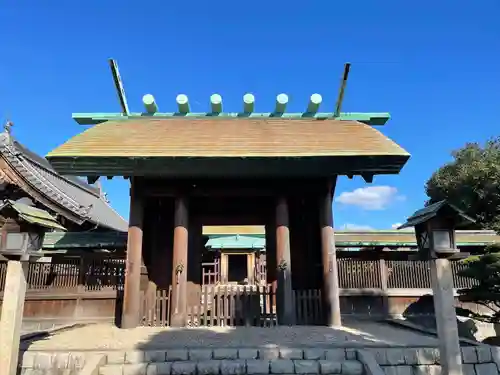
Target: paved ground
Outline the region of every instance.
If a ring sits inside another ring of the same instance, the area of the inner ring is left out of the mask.
[[[405,329],[401,329],[385,323],[364,322],[347,323],[347,327],[340,329],[335,329],[327,327],[308,327],[304,326],[263,328],[255,327],[246,327],[228,328],[224,327],[204,328],[188,328],[182,329],[147,327],[125,330],[120,329],[108,324],[97,324],[73,329],[54,334],[46,338],[22,344],[23,348],[31,350],[60,350],[75,351],[98,350],[145,349],[180,348],[185,347],[267,347],[276,345],[294,347],[358,347],[362,346],[385,347],[389,346],[438,347],[438,342],[436,338]]]

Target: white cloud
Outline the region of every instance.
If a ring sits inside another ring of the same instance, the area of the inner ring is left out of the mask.
[[[399,227],[403,224],[401,223],[395,223],[391,225],[391,228],[394,229],[398,229],[398,227]]]
[[[370,231],[374,230],[374,228],[370,226],[366,225],[359,225],[355,224],[347,223],[340,227],[340,230],[347,231]]]
[[[398,194],[397,188],[389,186],[371,186],[369,187],[356,189],[350,192],[343,192],[335,198],[335,201],[345,205],[354,205],[366,210],[385,210],[392,202],[400,200],[405,200],[404,196]]]

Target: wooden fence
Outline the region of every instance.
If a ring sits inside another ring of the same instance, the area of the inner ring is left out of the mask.
[[[90,257],[69,257],[55,258],[51,261],[29,263],[28,290],[66,289],[66,290],[79,288],[88,291],[97,291],[105,289],[122,290],[124,284],[125,270],[125,259],[111,256],[94,256]],[[340,288],[349,289],[418,289],[431,288],[429,261],[385,260],[360,260],[345,258],[339,258],[338,263],[339,282]],[[216,285],[220,280],[220,265],[216,262],[210,264],[210,268],[203,267],[203,285]],[[474,285],[475,280],[458,276],[458,272],[466,266],[462,263],[455,260],[452,264],[455,288],[467,288]],[[0,292],[4,289],[7,262],[0,261]]]
[[[222,286],[204,285],[201,290],[199,305],[193,305],[188,307],[187,326],[261,326],[263,327],[273,326],[277,324],[276,310],[276,293],[272,285],[260,286]]]
[[[221,273],[220,264],[220,259],[216,258],[213,262],[206,262],[202,263],[202,281],[203,285],[214,285],[220,282]]]
[[[358,260],[346,258],[340,258],[338,261],[339,282],[340,288],[351,289],[422,289],[431,288],[430,273],[430,261],[388,260]],[[453,261],[452,264],[454,283],[454,287],[458,289],[463,288],[468,288],[474,285],[475,281],[474,279],[458,276],[458,272],[466,266],[460,261]]]
[[[121,294],[124,285],[125,263],[123,258],[100,256],[73,257],[54,257],[51,261],[31,262],[29,266],[27,302],[25,312],[30,317],[75,319],[73,317],[87,318],[120,316]],[[421,297],[428,294],[430,287],[429,262],[423,261],[385,260],[363,260],[338,258],[342,313],[357,316],[385,316],[389,314],[401,314]],[[191,326],[232,326],[236,325],[273,326],[279,323],[275,289],[265,283],[258,286],[253,285],[245,286],[205,285],[190,291],[189,302],[187,324]],[[321,290],[294,290],[294,300],[296,324],[313,325],[324,323]],[[146,326],[169,326],[172,306],[171,289],[157,291],[152,301],[144,301],[142,312],[142,324]],[[452,262],[455,288],[471,287],[474,280],[457,276],[458,271],[465,266],[459,262]],[[7,262],[0,262],[0,302],[5,284]],[[215,276],[209,276],[213,281]]]
[[[29,264],[27,280],[27,290],[52,290],[81,291],[119,290],[123,289],[125,273],[125,260],[122,258],[118,258],[110,256],[99,256],[95,257],[70,257],[56,258],[51,261],[33,261]],[[0,291],[4,290],[7,267],[7,262],[3,261],[0,264]]]
[[[249,326],[270,327],[278,325],[278,315],[276,301],[276,291],[270,283],[266,286],[226,286],[204,285],[198,294],[198,298],[190,299],[199,303],[188,305],[186,325],[192,327],[235,326]],[[320,290],[294,290],[294,295],[295,316],[296,324],[303,325],[320,325],[324,323]],[[171,301],[172,289],[157,291],[155,303],[149,311],[143,310],[142,326],[168,326],[172,305]]]

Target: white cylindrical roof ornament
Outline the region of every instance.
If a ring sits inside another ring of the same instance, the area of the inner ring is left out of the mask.
[[[222,113],[222,99],[221,95],[217,94],[213,94],[210,98],[211,106],[212,113]]]
[[[251,113],[254,111],[254,107],[255,99],[254,95],[250,93],[248,93],[243,96],[244,112],[245,113]]]
[[[156,113],[158,111],[158,107],[155,101],[155,100],[154,96],[150,94],[145,94],[142,99],[145,109],[147,113],[152,114]]]
[[[307,112],[310,113],[314,113],[318,112],[319,107],[322,101],[322,97],[321,95],[316,93],[311,95],[307,109]]]
[[[190,109],[189,108],[189,103],[188,98],[187,96],[183,94],[179,94],[178,96],[177,94],[176,100],[178,107],[178,112],[181,113],[185,114],[189,113]]]
[[[282,93],[276,96],[275,113],[283,113],[286,111],[286,107],[288,102],[288,97],[286,94]]]

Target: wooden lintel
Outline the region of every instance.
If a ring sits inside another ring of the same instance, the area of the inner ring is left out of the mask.
[[[372,183],[373,181],[374,175],[372,174],[363,174],[361,175],[363,179],[366,183]]]
[[[277,195],[271,190],[249,188],[245,189],[218,188],[216,189],[189,189],[189,196],[196,197],[250,197],[248,196],[257,197],[271,197]],[[156,187],[150,187],[144,189],[144,194],[149,197],[175,197],[181,189],[173,187],[172,188]]]
[[[280,192],[286,191],[290,195],[312,193],[321,191],[323,184],[323,180],[310,179],[306,182],[294,179],[281,180],[263,179],[259,179],[251,181],[243,180],[226,180],[224,184],[221,184],[220,180],[199,181],[195,180],[164,180],[144,179],[141,184],[141,190],[145,196],[154,197],[173,197],[181,193],[194,197],[275,197]]]
[[[92,185],[93,184],[97,182],[97,180],[101,177],[99,176],[88,176],[87,179],[88,184]]]
[[[368,113],[348,112],[340,113],[338,117],[333,113],[327,112],[307,113],[278,113],[274,112],[262,113],[249,112],[235,113],[215,113],[211,112],[193,113],[180,113],[176,112],[164,113],[159,112],[153,113],[148,113],[134,112],[127,115],[120,113],[73,113],[72,116],[77,123],[83,125],[94,125],[108,121],[133,120],[148,118],[165,119],[176,117],[202,118],[207,117],[232,118],[273,118],[296,119],[306,118],[327,119],[333,119],[349,121],[357,121],[372,125],[384,125],[390,118],[390,114],[385,112],[383,113]]]

